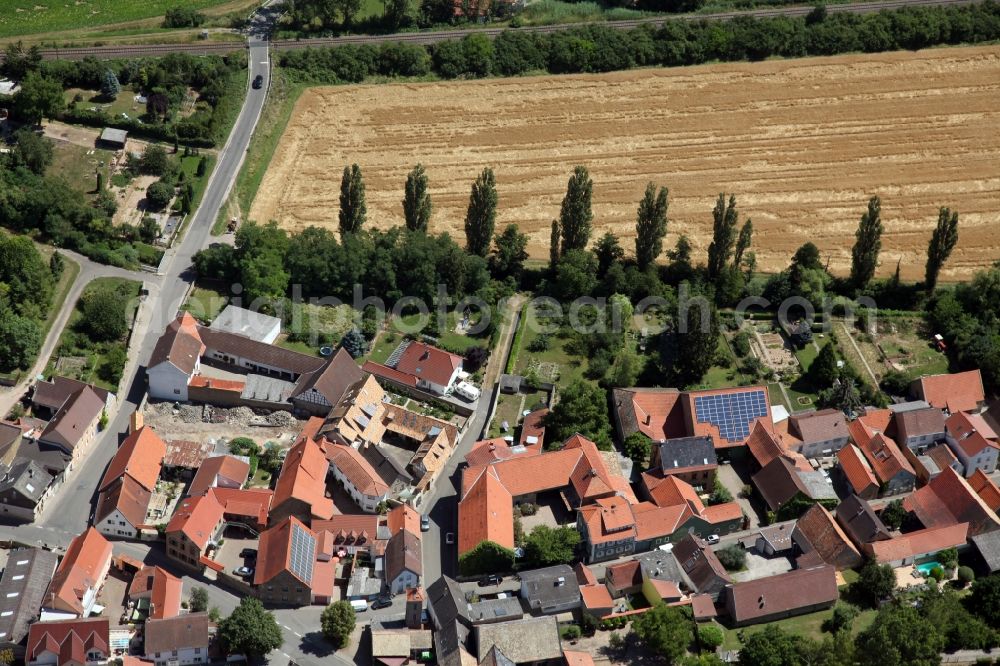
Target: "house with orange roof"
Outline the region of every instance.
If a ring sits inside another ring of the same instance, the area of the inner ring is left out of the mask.
[[[130,601],[135,602],[138,608],[145,611],[148,618],[159,619],[174,617],[180,614],[182,593],[182,580],[159,566],[145,566],[135,573],[128,589],[128,597]]]
[[[853,444],[849,443],[837,451],[838,467],[841,474],[853,492],[860,497],[867,500],[875,499],[879,493],[879,484],[870,465],[858,447]]]
[[[900,535],[891,539],[875,541],[863,545],[862,549],[866,555],[883,564],[888,564],[895,567],[918,563],[932,557],[941,550],[964,547],[967,541],[969,524],[965,523],[954,523],[948,525],[924,529]]]
[[[188,383],[192,376],[200,372],[200,360],[206,349],[198,332],[198,324],[193,316],[186,312],[169,323],[164,333],[158,340],[151,355],[147,371],[149,394],[153,398],[186,402],[188,398]]]
[[[306,523],[314,519],[328,519],[333,515],[335,510],[331,499],[326,496],[326,479],[330,464],[322,448],[311,438],[301,438],[288,452],[283,463],[275,487],[270,509],[269,524],[273,526],[283,522],[288,516],[293,516]]]
[[[390,361],[385,364],[366,361],[362,368],[365,372],[398,383],[440,395],[446,394],[452,387],[462,371],[463,359],[459,356],[422,342],[413,340],[402,342],[400,346],[390,357]]]
[[[848,442],[849,436],[847,418],[840,409],[824,409],[818,411],[795,414],[788,418],[788,431],[793,443],[790,448],[809,458],[813,458],[831,455],[835,453]]]
[[[908,511],[913,512],[925,527],[931,528],[962,523],[967,524],[969,536],[1000,530],[1000,518],[963,477],[952,470],[948,468],[927,485],[912,493],[903,500],[903,507]]]
[[[385,545],[390,536],[387,524],[383,524],[384,518],[376,514],[343,514],[334,516],[328,520],[318,520],[312,522],[311,529],[318,534],[330,533],[336,551],[344,555],[351,556],[360,551],[366,551],[373,561],[384,553]]]
[[[838,570],[850,569],[860,566],[862,562],[861,554],[830,512],[820,504],[814,504],[796,522],[792,532],[792,540],[797,544],[804,555],[814,553],[825,563],[833,566]]]
[[[985,393],[980,371],[977,369],[958,373],[922,376],[911,383],[911,393],[916,399],[923,400],[938,409],[947,410],[951,413],[960,412],[979,412],[985,404]]]
[[[203,461],[187,490],[189,497],[204,494],[211,488],[224,488],[237,489],[242,488],[248,479],[250,466],[248,462],[232,455],[211,456]]]
[[[956,412],[949,416],[945,422],[945,439],[951,450],[962,463],[965,477],[970,477],[977,469],[991,475],[996,469],[1000,447],[997,434],[981,415]]]
[[[89,616],[95,604],[97,595],[103,584],[110,568],[112,557],[112,546],[94,527],[89,527],[86,531],[72,540],[57,568],[43,599],[42,606],[42,620],[72,618],[76,617],[85,618]]]
[[[333,555],[332,540],[325,540],[295,517],[291,515],[281,523],[261,533],[253,582],[253,588],[256,595],[263,603],[286,606],[305,606],[317,603],[327,603],[332,595],[337,558]]]
[[[518,445],[528,448],[535,447],[539,449],[544,445],[545,433],[546,429],[543,422],[550,410],[547,408],[541,408],[532,411],[523,417],[520,427],[520,431],[518,437]]]
[[[202,570],[206,566],[217,568],[209,557],[209,551],[216,548],[225,525],[223,507],[215,498],[215,494],[208,494],[182,500],[166,528],[166,551],[168,558],[194,570]]]
[[[886,496],[905,493],[914,489],[916,481],[916,472],[894,441],[866,422],[861,417],[850,423],[852,440],[862,452],[871,467],[880,486],[880,496]]]
[[[30,626],[24,658],[24,663],[28,666],[83,666],[106,663],[112,656],[108,618],[91,618],[87,619],[69,619],[56,621],[36,622]]]
[[[642,432],[656,444],[670,439],[688,436],[683,408],[681,404],[681,391],[671,388],[617,388],[612,390],[613,413],[619,444],[636,432]]]
[[[814,470],[799,456],[803,465],[795,465],[789,457],[781,456],[775,458],[752,477],[752,482],[770,509],[782,520],[797,517],[816,501],[834,508],[838,500],[829,476],[818,470]]]
[[[95,527],[103,534],[110,537],[137,538],[141,530],[146,527],[149,504],[159,479],[166,450],[166,444],[153,429],[144,425],[141,411],[136,411],[131,416],[130,433],[114,455],[98,488],[99,492],[94,518]]]
[[[938,476],[945,468],[950,468],[960,474],[964,474],[964,466],[951,449],[947,443],[943,442],[927,449],[920,456],[907,449],[901,450],[912,465],[917,475],[918,485],[925,485]]]
[[[540,444],[525,446],[512,445],[505,438],[495,438],[476,442],[465,458],[466,464],[470,467],[482,467],[503,460],[519,456],[534,456],[542,453],[542,448]]]
[[[993,512],[1000,510],[1000,489],[995,482],[980,469],[977,469],[968,480],[970,486],[980,497]]]
[[[327,444],[324,449],[334,478],[341,483],[349,495],[362,510],[371,513],[375,512],[379,504],[388,498],[390,487],[367,459],[356,449],[349,445]]]
[[[58,450],[70,456],[70,469],[90,451],[92,443],[96,437],[101,416],[107,407],[106,399],[91,386],[87,385],[82,389],[71,395],[54,414],[37,438],[38,443]]]
[[[223,507],[223,517],[227,525],[237,525],[245,527],[252,533],[258,533],[267,527],[270,507],[273,497],[273,490],[261,488],[236,488],[214,487],[207,492]]]

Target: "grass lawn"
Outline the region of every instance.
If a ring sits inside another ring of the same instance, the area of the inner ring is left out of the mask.
[[[813,362],[818,355],[819,351],[812,343],[806,344],[804,348],[795,351],[795,355],[802,367],[804,372],[807,372]]]
[[[275,344],[280,347],[308,355],[317,356],[319,352],[318,348],[301,341],[292,341],[288,339],[286,335],[282,335],[276,340]]]
[[[519,394],[501,394],[498,399],[497,407],[489,430],[488,436],[491,438],[508,436],[513,434],[521,419],[520,407],[522,403],[522,396]],[[507,431],[502,431],[501,424],[506,421],[509,427]]]
[[[63,141],[52,141],[53,151],[53,162],[48,169],[49,173],[57,174],[68,182],[70,186],[86,195],[90,200],[96,196],[96,174],[99,170],[104,176],[106,184],[109,178],[109,163],[112,153],[106,150],[96,149],[90,149]]]
[[[478,338],[460,333],[455,330],[458,323],[458,314],[450,310],[447,315],[447,330],[441,330],[437,336],[437,346],[453,353],[462,354],[470,347],[474,346],[485,347],[488,342],[488,338]],[[416,337],[421,319],[421,314],[410,314],[394,319],[388,328],[399,333]],[[428,315],[434,318],[438,316],[435,311]]]
[[[784,405],[787,409],[791,410],[790,406],[786,403],[782,390],[777,382],[767,384],[769,403],[771,405]]]
[[[192,183],[194,188],[194,197],[192,201],[192,210],[196,209],[202,198],[215,163],[215,156],[208,154],[183,156],[183,149],[179,154],[179,160],[181,168],[185,175],[186,181]],[[206,169],[204,175],[200,178],[196,177],[197,167],[203,155],[207,161]]]
[[[272,480],[270,472],[258,468],[248,482],[248,486],[252,488],[269,488]]]
[[[60,357],[78,357],[86,359],[82,366],[69,369],[59,369],[61,374],[114,391],[118,390],[119,379],[110,367],[106,368],[108,352],[117,347],[127,352],[125,339],[109,342],[96,342],[89,339],[85,333],[77,329],[82,317],[78,301],[61,336],[57,350],[49,361],[45,374],[50,376],[56,369],[56,364]],[[100,289],[109,288],[115,289],[128,299],[128,310],[125,314],[130,329],[138,303],[138,297],[142,282],[120,278],[96,278],[85,287],[81,296],[81,302],[89,294]]]
[[[175,0],[79,0],[73,3],[62,0],[3,0],[3,10],[0,14],[0,37],[9,37],[80,28],[88,28],[163,16],[166,10],[181,4],[188,8],[199,10],[227,4],[246,5],[247,3],[234,3],[230,0],[184,0],[183,4]]]
[[[787,391],[792,404],[789,406],[792,412],[806,410],[816,406],[817,394],[812,391],[811,387],[807,386],[800,380],[787,387]]]
[[[68,105],[72,101],[74,110],[92,110],[103,111],[113,117],[121,114],[125,114],[135,119],[146,112],[145,104],[140,104],[135,101],[135,92],[128,87],[123,87],[114,100],[105,99],[99,91],[77,88],[69,88],[64,93],[64,99]],[[77,95],[83,98],[79,101],[74,101]]]
[[[823,634],[821,627],[824,621],[832,616],[832,609],[783,619],[769,624],[775,624],[787,632],[819,640]],[[763,629],[767,624],[761,624],[739,629],[729,629],[723,627],[724,637],[722,649],[727,650],[739,649],[741,645],[738,634],[741,630],[747,635],[754,633]],[[851,632],[855,636],[869,627],[877,615],[877,610],[862,610],[855,620]]]
[[[208,286],[195,285],[181,309],[189,312],[198,320],[209,324],[221,311],[228,301],[227,296],[221,291]]]
[[[359,363],[365,360],[370,360],[375,363],[384,364],[389,357],[399,344],[403,338],[398,334],[391,331],[384,331],[376,338],[375,342],[366,357],[359,359]]]
[[[726,341],[724,335],[720,333],[718,344],[718,354],[730,360],[730,367],[712,366],[703,378],[701,384],[692,388],[699,389],[715,389],[739,386],[743,377],[736,365],[736,360],[732,351]]]

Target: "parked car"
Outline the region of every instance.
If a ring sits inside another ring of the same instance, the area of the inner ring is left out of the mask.
[[[427,532],[430,528],[430,521],[428,516],[422,516],[420,522],[420,528],[422,532]]]
[[[712,544],[713,545],[719,543],[720,539],[719,535],[717,534],[712,534],[708,536],[706,540],[708,544]]]
[[[391,607],[392,603],[391,598],[380,597],[372,602],[371,607],[370,605],[371,610],[378,610]]]
[[[258,89],[262,88],[263,80],[263,75],[257,75],[254,79],[252,85],[254,89]]]
[[[454,544],[455,542],[455,537],[454,533],[448,532],[450,533],[446,533],[445,540],[446,544]]]
[[[256,559],[258,550],[251,548],[244,548],[239,555],[242,558],[252,558]]]
[[[488,574],[479,580],[478,585],[482,587],[497,585],[501,584],[503,582],[503,578],[497,574]]]
[[[233,570],[233,574],[237,576],[244,577],[249,577],[253,575],[254,569],[246,566],[243,566]]]

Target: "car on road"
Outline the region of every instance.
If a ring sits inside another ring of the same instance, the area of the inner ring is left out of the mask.
[[[253,575],[255,569],[245,566],[243,566],[233,570],[233,574],[240,577],[249,577]]]
[[[498,585],[502,583],[503,579],[500,575],[496,574],[489,574],[480,579],[478,583],[479,587],[484,587]]]
[[[257,75],[254,79],[252,85],[253,89],[261,89],[263,84],[263,75]]]
[[[428,516],[422,516],[420,522],[420,528],[422,532],[427,532],[430,528],[430,521]]]
[[[445,537],[445,542],[450,545],[455,543],[455,537],[454,533],[448,532]]]
[[[393,601],[389,598],[378,598],[373,601],[370,607],[371,610],[378,610],[391,607]]]
[[[713,545],[719,543],[720,539],[719,535],[717,534],[712,534],[708,536],[706,540],[708,544],[712,544]]]
[[[252,548],[244,548],[239,555],[242,558],[251,558],[256,559],[257,555],[257,550]]]

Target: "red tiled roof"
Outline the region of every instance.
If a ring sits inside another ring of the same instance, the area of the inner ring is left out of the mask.
[[[149,598],[151,603],[150,613],[149,617],[156,619],[174,617],[180,614],[182,591],[182,580],[159,566],[145,566],[135,574],[127,592],[130,599]]]
[[[946,443],[942,443],[927,449],[924,454],[932,460],[937,466],[939,471],[947,467],[951,467],[958,459]]]
[[[273,493],[270,489],[256,488],[241,489],[216,487],[209,490],[209,492],[223,508],[225,516],[236,516],[253,518],[259,527],[267,524],[270,507],[273,497]]]
[[[563,655],[567,666],[594,666],[594,661],[592,656],[586,652],[564,650]]]
[[[257,562],[254,575],[254,585],[262,585],[273,579],[283,571],[288,571],[306,585],[311,586],[311,568],[316,556],[315,551],[308,553],[309,561],[303,564],[309,568],[308,580],[303,579],[295,570],[291,563],[292,553],[292,536],[295,529],[300,529],[315,538],[316,534],[295,517],[291,516],[279,524],[261,533],[258,545],[258,551]]]
[[[362,367],[363,371],[373,375],[391,380],[403,385],[415,387],[417,383],[417,378],[389,367],[369,360],[364,363]]]
[[[785,451],[773,435],[764,424],[759,421],[754,425],[749,436],[745,442],[751,454],[757,462],[762,468],[768,465],[771,461],[780,456],[784,455]]]
[[[913,468],[903,455],[896,443],[881,433],[876,433],[864,444],[858,443],[860,448],[874,471],[876,478],[885,484],[901,472],[906,472],[915,475]]]
[[[578,583],[582,586],[590,584],[597,584],[597,580],[592,570],[585,564],[579,561],[574,568]]]
[[[194,388],[209,388],[218,391],[229,391],[241,395],[246,386],[246,382],[237,380],[231,380],[212,377],[201,375],[196,375],[189,380],[188,386]]]
[[[893,415],[889,409],[871,409],[850,423],[848,427],[852,441],[861,448],[877,433],[886,433],[892,421]]]
[[[542,448],[540,444],[526,447],[524,452],[515,452],[505,439],[499,438],[477,441],[464,459],[469,467],[478,467],[514,457],[528,457],[542,454]]]
[[[614,603],[610,594],[606,586],[599,583],[580,585],[581,597],[585,608],[589,610],[610,609],[613,607]]]
[[[925,486],[912,493],[904,499],[903,506],[909,511],[913,511],[925,527],[935,527],[958,523],[968,523],[970,535],[975,535],[1000,528],[1000,519],[973,489],[968,482],[951,468],[946,468]]]
[[[982,416],[967,414],[963,412],[955,412],[945,422],[945,427],[948,434],[955,440],[957,444],[968,457],[975,456],[988,447],[996,448],[1000,447],[994,440],[997,435]]]
[[[934,407],[941,409],[947,409],[951,412],[976,410],[979,403],[985,402],[985,394],[980,370],[976,369],[959,373],[924,376],[913,382],[917,395]]]
[[[707,594],[696,594],[691,597],[691,607],[695,619],[709,619],[717,616],[717,612],[712,597]]]
[[[841,469],[855,493],[864,493],[866,489],[873,487],[877,488],[879,486],[871,467],[859,449],[854,444],[848,443],[837,452],[837,454]]]
[[[932,553],[945,549],[964,545],[967,539],[969,526],[966,522],[941,527],[929,528],[904,534],[888,540],[875,541],[862,546],[866,552],[880,562],[893,562],[921,555]]]
[[[813,504],[796,522],[793,534],[793,540],[796,533],[801,533],[825,563],[833,565],[839,569],[848,568],[860,564],[862,556],[829,511],[820,504]]]
[[[580,457],[579,450],[558,450],[531,457],[516,457],[489,465],[513,497],[569,486],[571,476]],[[463,473],[463,495],[479,476],[484,468],[469,467]]]
[[[334,513],[332,500],[325,497],[326,479],[329,463],[321,447],[310,438],[304,438],[294,445],[287,454],[276,484],[271,505],[272,510],[290,499],[296,499],[311,505],[312,516],[324,519],[331,517]]]
[[[228,480],[239,486],[246,482],[249,474],[250,464],[230,455],[223,455],[210,457],[203,461],[192,481],[188,490],[189,495],[194,496],[203,494],[216,485],[218,477]]]
[[[52,443],[70,452],[79,444],[80,440],[89,427],[96,422],[104,410],[106,405],[103,399],[91,388],[88,386],[69,398],[66,402],[54,415],[39,437],[41,441]]]
[[[198,360],[205,352],[205,347],[199,334],[197,321],[188,312],[184,312],[169,324],[164,332],[158,340],[151,355],[148,366],[151,369],[164,362],[168,361],[188,375],[192,373]]]
[[[109,622],[106,617],[85,619],[74,619],[33,623],[29,629],[25,661],[36,661],[45,651],[54,654],[58,665],[71,663],[84,664],[88,663],[87,654],[91,649],[102,653],[110,658],[109,635]]]
[[[628,389],[616,389],[613,394],[616,403],[615,407],[623,421],[633,421],[637,429],[655,442],[658,442],[687,435],[684,413],[680,399],[682,394],[676,389],[642,388],[632,388]]]
[[[800,569],[777,575],[729,585],[726,589],[726,604],[731,616],[735,622],[745,622],[778,614],[788,613],[800,609],[822,604],[833,604],[838,598],[836,571],[833,567],[824,565],[805,569]]]
[[[676,581],[665,580],[653,578],[650,582],[662,600],[675,600],[680,599],[683,595]]]
[[[419,341],[413,341],[406,348],[400,356],[395,368],[399,372],[444,386],[448,386],[455,371],[461,367],[463,358]]]
[[[660,507],[687,504],[694,513],[700,514],[705,510],[705,506],[691,485],[674,476],[667,476],[658,482],[650,491],[652,501]]]
[[[351,446],[331,443],[327,443],[326,448],[328,458],[351,482],[360,492],[373,497],[381,496],[388,492],[389,487],[374,468],[362,454]]]
[[[677,505],[665,507],[658,507],[648,502],[631,505],[634,518],[636,531],[636,538],[641,541],[649,540],[673,534],[685,524],[694,514],[687,505]]]
[[[741,441],[731,441],[722,437],[718,427],[708,422],[699,422],[695,410],[695,401],[697,397],[710,396],[737,395],[763,391],[765,396],[766,415],[747,421],[752,434],[754,424],[759,423],[769,429],[773,427],[769,396],[768,398],[766,386],[748,386],[740,387],[684,392],[682,401],[689,436],[711,436],[717,449],[736,447],[744,445],[749,435]]]
[[[613,496],[600,499],[594,503],[584,506],[579,509],[582,520],[586,524],[589,542],[595,544],[636,536],[635,518],[632,513],[632,508],[624,498]],[[653,504],[648,504],[652,508],[656,508]]]
[[[182,533],[202,550],[204,550],[215,529],[223,518],[224,510],[213,494],[209,494],[182,500],[166,529],[167,534],[178,532]]]
[[[99,490],[104,490],[114,481],[126,473],[150,491],[154,490],[161,471],[162,464],[166,451],[166,444],[151,427],[145,426],[129,434],[115,454],[99,486]]]
[[[390,535],[394,535],[398,532],[405,529],[418,536],[421,534],[420,527],[420,514],[414,509],[408,505],[404,504],[400,504],[390,510],[386,517]]]
[[[481,542],[487,540],[508,548],[514,548],[513,517],[512,497],[496,475],[496,466],[491,466],[482,471],[458,505],[458,551],[460,555],[471,550]]]
[[[97,588],[102,581],[99,577],[109,568],[112,554],[112,546],[95,528],[89,527],[86,531],[72,540],[55,573],[46,593],[43,606],[81,613],[83,612],[82,598],[87,588]]]
[[[642,569],[639,561],[635,560],[628,560],[628,561],[608,566],[605,571],[607,583],[619,590],[634,586],[641,585],[642,581]]]
[[[997,512],[1000,507],[1000,487],[981,469],[976,469],[972,476],[968,479],[968,483],[992,511]]]
[[[95,512],[95,522],[100,523],[117,509],[133,528],[139,529],[144,525],[152,493],[128,474],[112,481],[112,485],[106,488],[99,493],[97,506]]]
[[[542,422],[545,417],[549,412],[548,408],[534,410],[525,416],[522,420],[520,433],[518,443],[523,446],[537,446],[540,448],[544,443],[544,438],[546,429]],[[530,438],[535,438],[534,442],[530,443],[526,442]]]
[[[701,516],[707,521],[714,524],[735,520],[742,519],[744,514],[738,502],[733,501],[729,502],[707,506]]]

